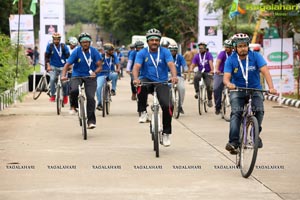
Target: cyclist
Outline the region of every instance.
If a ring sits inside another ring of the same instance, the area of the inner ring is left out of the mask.
[[[50,101],[53,102],[55,101],[55,93],[56,91],[55,82],[57,78],[58,74],[60,74],[66,62],[66,60],[70,55],[68,47],[63,43],[59,42],[61,41],[61,36],[59,33],[55,32],[52,36],[53,39],[53,43],[49,43],[46,48],[45,57],[45,64],[46,70],[50,72],[50,95],[51,93]],[[63,93],[64,97],[63,99],[63,103],[66,104],[68,103],[68,96],[67,85],[63,83]]]
[[[70,37],[68,40],[69,44],[69,48],[70,54],[72,53],[74,49],[78,46],[78,41],[76,37]]]
[[[116,91],[117,82],[118,78],[118,73],[120,70],[119,60],[117,56],[114,52],[114,45],[110,43],[105,43],[103,47],[104,47],[105,54],[103,55],[102,56],[102,60],[103,64],[102,67],[104,71],[97,74],[97,88],[96,93],[98,102],[97,107],[98,110],[102,110],[102,89],[107,77],[112,81],[112,84],[111,95],[116,95],[115,91]],[[115,65],[117,66],[115,72]]]
[[[188,67],[184,58],[182,55],[178,54],[178,48],[177,44],[170,44],[169,47],[168,47],[172,55],[176,68],[177,72],[177,76],[178,80],[177,86],[180,96],[180,103],[181,107],[179,109],[180,113],[184,114],[183,108],[182,108],[184,100],[185,94],[185,87],[184,83],[185,83],[184,79],[182,76],[182,71],[186,72],[187,70],[188,72]]]
[[[207,44],[203,42],[198,43],[199,49],[199,53],[196,54],[193,59],[192,62],[191,68],[195,70],[197,72],[196,73],[194,77],[194,86],[196,94],[195,95],[196,100],[198,97],[199,86],[199,82],[203,77],[206,86],[207,86],[208,106],[211,107],[213,106],[212,101],[212,85],[213,79],[212,81],[212,76],[214,72],[213,61],[213,57],[210,52],[208,52],[207,48]],[[196,70],[194,68],[197,66]],[[204,72],[201,71],[204,69]]]
[[[277,92],[273,85],[272,79],[264,59],[259,53],[249,50],[249,42],[250,40],[247,34],[240,33],[236,34],[232,37],[232,42],[234,49],[234,51],[231,56],[227,59],[225,63],[224,74],[224,80],[223,78],[224,85],[230,89],[235,89],[237,85],[237,87],[241,87],[254,88],[261,89],[260,76],[260,71],[265,78],[269,88],[270,93],[275,94]],[[226,145],[225,149],[229,151],[232,154],[237,154],[237,148],[239,144],[239,137],[240,127],[243,109],[248,95],[244,92],[233,91],[230,93],[231,111],[230,127],[229,136],[229,141]],[[255,117],[257,118],[259,126],[259,132],[261,132],[262,128],[261,126],[264,114],[264,108],[263,104],[264,98],[262,92],[255,92],[253,96],[252,107],[255,112]],[[258,147],[261,148],[263,145],[260,137]]]
[[[85,82],[85,92],[87,99],[87,106],[86,111],[87,109],[88,128],[92,129],[96,127],[95,104],[95,94],[97,85],[96,78],[96,74],[100,72],[102,68],[102,61],[101,56],[95,48],[91,46],[92,37],[87,33],[81,33],[78,38],[80,46],[75,49],[67,61],[63,69],[62,74],[62,80],[68,79],[65,76],[68,69],[72,64],[73,66],[72,76],[70,84],[70,97],[71,108],[75,111],[78,106],[78,93],[79,95],[78,86]]]
[[[122,48],[120,47],[118,48],[116,48],[116,50],[115,54],[116,54],[119,61],[120,67],[119,76],[119,80],[121,76],[122,78],[123,76],[123,67],[125,63],[125,58],[122,52],[121,53]]]
[[[126,72],[130,75],[131,79],[130,85],[131,83],[131,89],[132,93],[131,100],[135,101],[136,100],[137,100],[136,94],[137,94],[136,88],[133,83],[133,80],[132,71],[136,56],[137,52],[144,48],[144,43],[141,41],[136,41],[135,44],[134,48],[136,49],[131,52],[129,56],[127,65],[126,70]]]
[[[171,75],[171,80],[173,84],[178,82],[175,64],[174,64],[172,56],[169,50],[165,48],[160,47],[161,32],[155,28],[149,29],[146,34],[146,37],[148,48],[144,48],[138,52],[136,57],[134,66],[132,71],[134,80],[132,81],[136,86],[142,82],[164,82],[168,81],[168,69],[170,69]],[[170,111],[174,108],[169,106],[169,87],[166,85],[157,85],[157,95],[160,105],[162,109],[163,133],[163,146],[170,146],[170,140],[169,135],[172,133],[171,126],[172,117]],[[139,121],[141,123],[147,122],[148,116],[146,110],[148,94],[149,93],[153,92],[153,85],[149,85],[147,86],[142,86],[140,91],[138,93],[138,110],[141,114]]]
[[[223,81],[224,67],[226,59],[232,54],[232,43],[230,39],[226,40],[225,40],[223,44],[225,48],[225,50],[220,52],[217,58],[215,69],[215,72],[213,80],[213,87],[215,106],[215,113],[216,115],[220,114],[223,87],[224,87]]]
[[[168,41],[165,39],[161,41],[161,46],[165,48],[169,48],[167,47],[170,45],[169,41]]]

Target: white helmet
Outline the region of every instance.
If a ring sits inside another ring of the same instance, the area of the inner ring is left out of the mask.
[[[68,41],[69,43],[70,44],[75,46],[78,45],[78,41],[76,37],[70,37]]]

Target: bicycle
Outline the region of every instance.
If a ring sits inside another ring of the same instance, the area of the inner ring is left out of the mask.
[[[104,118],[107,114],[108,116],[110,112],[110,102],[112,101],[111,94],[111,87],[109,83],[110,81],[108,76],[107,76],[103,85],[102,90],[102,106],[103,106],[102,111],[102,115]],[[104,70],[101,72],[106,72],[106,70]]]
[[[59,116],[61,112],[61,108],[64,107],[63,100],[63,91],[61,78],[60,73],[57,78],[58,80],[57,79],[56,90],[56,101],[57,113]]]
[[[224,120],[228,122],[230,121],[231,106],[230,103],[229,91],[227,87],[224,87],[223,91],[222,92],[221,110],[221,115]]]
[[[203,74],[205,69],[203,67],[202,73],[201,71],[202,76],[200,81],[199,82],[199,89],[197,94],[198,96],[198,109],[199,115],[203,115],[201,114],[208,111],[207,107],[208,101],[207,92],[206,83],[205,85]]]
[[[177,84],[176,84],[172,85],[172,86],[170,90],[171,95],[170,95],[173,106],[173,117],[176,119],[178,119],[180,115],[181,103],[181,99],[180,94],[177,87]]]
[[[40,79],[39,82],[35,88],[36,78],[36,74],[34,70],[33,77],[33,99],[36,100],[39,98],[42,92],[46,92],[49,97],[51,96],[50,93],[50,83],[48,82],[47,77],[48,76],[47,71],[44,71],[43,75]]]
[[[82,128],[82,133],[84,141],[85,140],[87,140],[87,116],[86,107],[85,98],[86,100],[85,93],[85,86],[84,82],[80,85],[78,85],[79,94],[78,97],[78,113],[79,123]]]
[[[159,102],[157,96],[157,92],[156,90],[158,85],[168,84],[168,82],[141,82],[140,86],[154,85],[153,98],[153,102],[151,106],[152,114],[151,113],[150,130],[151,138],[153,142],[153,148],[155,152],[155,156],[158,157],[159,157],[159,144],[162,144],[162,126],[161,117],[159,111],[159,106],[160,108]]]
[[[247,88],[237,87],[235,91],[245,91],[249,96],[249,101],[245,104],[242,116],[242,120],[240,130],[240,143],[238,148],[238,152],[236,156],[236,165],[240,168],[242,176],[247,179],[251,174],[254,168],[257,156],[258,151],[259,135],[259,127],[257,119],[254,115],[252,108],[252,97],[255,92],[267,92],[269,91],[259,89]]]

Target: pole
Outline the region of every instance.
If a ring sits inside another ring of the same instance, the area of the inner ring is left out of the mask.
[[[14,96],[14,103],[16,103],[16,98],[18,79],[18,73],[19,57],[19,48],[20,38],[19,40],[20,36],[20,25],[21,15],[23,12],[23,1],[21,0],[19,0],[18,5],[18,30],[17,39],[16,56],[16,68],[14,82],[14,91],[15,89]]]

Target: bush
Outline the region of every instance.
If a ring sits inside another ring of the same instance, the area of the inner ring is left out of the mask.
[[[1,76],[0,83],[0,93],[6,90],[14,88],[14,84],[16,77],[19,84],[20,83],[27,81],[28,77],[28,76],[33,70],[31,66],[29,64],[28,59],[26,55],[24,47],[20,46],[19,47],[18,52],[19,56],[18,61],[18,70],[16,70],[17,68],[17,58],[16,54],[17,52],[17,48],[16,46],[11,44],[10,38],[6,35],[0,34],[0,78]]]

